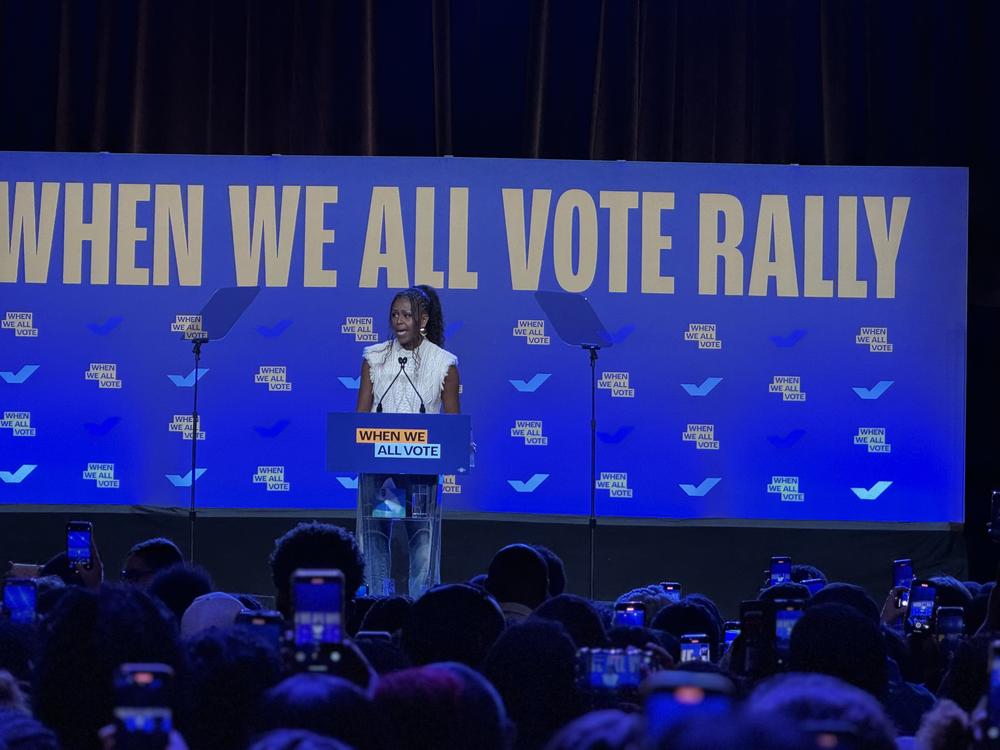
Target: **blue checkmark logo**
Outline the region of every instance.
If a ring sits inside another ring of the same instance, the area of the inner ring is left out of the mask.
[[[807,432],[803,429],[794,429],[784,436],[774,435],[767,436],[767,440],[776,447],[781,448],[789,447],[797,443]]]
[[[269,426],[254,426],[253,429],[261,437],[269,439],[276,437],[287,428],[291,421],[287,419],[281,419]]]
[[[165,474],[166,478],[176,487],[190,487],[192,483],[191,477],[192,473],[190,469],[186,474],[182,475],[174,474]],[[207,470],[206,468],[197,468],[195,471],[195,480],[199,479]]]
[[[768,338],[779,348],[789,348],[794,346],[809,332],[805,329],[797,329],[785,336],[777,335],[773,335]]]
[[[514,480],[507,480],[514,490],[520,493],[530,493],[534,491],[548,478],[549,474],[534,474],[528,481]]]
[[[716,486],[722,479],[718,477],[707,477],[700,484],[696,485],[684,483],[678,485],[688,496],[699,497],[704,496]]]
[[[705,396],[713,390],[718,384],[722,382],[723,378],[719,377],[707,377],[700,385],[696,385],[688,383],[682,383],[681,386],[690,396],[699,397]]]
[[[121,417],[115,416],[107,418],[99,423],[88,422],[83,425],[84,428],[91,436],[98,437],[105,435],[121,422]]]
[[[281,320],[272,326],[258,325],[256,327],[257,332],[261,335],[268,338],[274,338],[281,335],[292,325],[293,321],[291,320]]]
[[[9,371],[0,371],[0,379],[9,384],[23,384],[39,367],[39,365],[23,365],[16,373]]]
[[[526,381],[518,379],[512,379],[508,381],[517,391],[529,393],[537,391],[540,386],[550,378],[551,374],[547,373],[537,373],[530,380]]]
[[[852,388],[859,397],[865,400],[875,400],[879,398],[893,385],[894,381],[888,380],[879,381],[879,382],[870,388],[856,387]]]
[[[172,374],[167,376],[176,387],[193,387],[195,380],[195,370],[192,370],[187,376],[174,375]],[[202,368],[198,367],[198,378],[199,382],[209,370],[209,368]]]
[[[33,470],[37,468],[37,465],[27,464],[23,464],[15,472],[5,471],[0,471],[0,481],[9,484],[20,484]]]
[[[109,334],[117,328],[125,319],[120,316],[109,317],[104,323],[90,323],[86,324],[86,328],[96,335],[105,336]]]
[[[877,482],[870,488],[851,487],[852,491],[859,499],[866,500],[875,500],[894,482],[883,480]]]
[[[634,324],[626,324],[617,330],[609,334],[612,342],[615,344],[619,344],[623,342],[635,331],[636,327]]]
[[[339,376],[338,380],[343,386],[349,390],[358,390],[360,387],[360,376],[356,377]]]
[[[337,476],[336,479],[345,489],[352,490],[356,490],[358,487],[358,478],[355,476]]]
[[[612,433],[604,432],[597,432],[598,439],[607,444],[616,444],[620,443],[633,432],[635,426],[629,425],[624,425]]]

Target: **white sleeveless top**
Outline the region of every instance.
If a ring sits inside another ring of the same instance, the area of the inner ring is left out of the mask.
[[[403,368],[422,398],[425,405],[426,413],[441,413],[443,385],[450,366],[457,366],[457,357],[426,339],[414,350],[406,350],[395,339],[366,347],[363,355],[369,366],[369,372],[373,388],[372,412],[376,411],[380,398],[383,412],[390,413],[419,413],[421,401],[403,374],[390,386],[400,369],[399,358],[406,357],[407,361]]]

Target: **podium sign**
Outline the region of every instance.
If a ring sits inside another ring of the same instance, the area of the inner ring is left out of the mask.
[[[336,412],[328,414],[326,470],[339,472],[419,475],[464,473],[468,470],[471,435],[471,418],[467,415],[441,414],[406,414]]]

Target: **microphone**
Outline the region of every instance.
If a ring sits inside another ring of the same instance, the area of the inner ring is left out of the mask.
[[[421,395],[419,391],[415,386],[407,373],[403,369],[403,373],[407,380],[418,397],[420,401],[420,406],[419,413],[426,413],[425,405]],[[405,365],[406,358],[401,358],[402,361]]]
[[[377,405],[376,412],[380,413],[383,411],[382,402],[398,378],[400,374],[404,372],[404,367],[408,360],[406,357],[399,357],[398,362],[400,365],[400,369],[396,374],[390,384],[383,393],[382,397],[379,400]]]

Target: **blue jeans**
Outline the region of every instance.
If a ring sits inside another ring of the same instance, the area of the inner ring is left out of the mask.
[[[402,526],[407,536],[408,554],[407,577],[407,593],[415,599],[440,580],[440,512],[438,500],[438,477],[434,475],[380,475],[364,474],[359,476],[358,491],[359,502],[358,525],[358,537],[365,560],[367,585],[371,594],[376,596],[397,594],[392,567],[392,537],[394,529]]]

